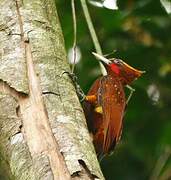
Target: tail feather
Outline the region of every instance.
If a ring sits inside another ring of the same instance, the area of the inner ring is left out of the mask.
[[[104,135],[103,147],[103,151],[106,155],[106,153],[110,153],[113,149],[114,151],[114,148],[116,144],[116,138],[114,132],[112,132],[112,128],[109,126],[107,129],[105,137]]]

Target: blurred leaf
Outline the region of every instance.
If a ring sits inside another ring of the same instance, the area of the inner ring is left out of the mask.
[[[161,3],[165,9],[167,13],[171,13],[171,1],[169,0],[160,0]]]

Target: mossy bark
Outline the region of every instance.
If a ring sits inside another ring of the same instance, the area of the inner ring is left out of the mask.
[[[87,128],[83,112],[71,81],[67,75],[61,73],[70,71],[66,58],[66,54],[64,46],[64,42],[59,22],[55,5],[53,0],[0,0],[0,35],[1,39],[0,44],[0,152],[9,169],[8,176],[18,180],[31,179],[86,179],[103,178]],[[43,94],[43,92],[55,92],[56,94]]]

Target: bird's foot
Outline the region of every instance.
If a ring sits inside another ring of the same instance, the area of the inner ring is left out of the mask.
[[[80,86],[77,81],[78,81],[78,80],[77,76],[73,73],[71,73],[66,71],[62,73],[62,75],[66,73],[70,78],[71,79],[76,91],[77,95],[79,98],[80,102],[84,101],[86,97],[86,96]]]

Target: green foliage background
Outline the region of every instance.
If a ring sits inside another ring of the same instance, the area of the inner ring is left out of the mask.
[[[101,167],[107,180],[141,180],[150,179],[153,173],[157,178],[157,173],[159,173],[158,179],[167,179],[171,178],[171,93],[171,16],[165,10],[159,0],[118,0],[119,10],[114,11],[104,8],[95,7],[89,4],[89,8],[93,22],[99,38],[104,54],[117,50],[113,56],[122,59],[131,65],[147,72],[143,76],[132,84],[136,90],[127,108],[127,112],[124,119],[124,126],[122,139],[112,155],[104,159],[101,163]],[[84,91],[87,92],[93,82],[100,74],[100,70],[97,62],[91,54],[94,48],[81,7],[79,0],[76,1],[77,21],[78,30],[77,37],[78,39],[77,44],[81,50],[82,55],[82,59],[76,66],[75,71],[79,79],[79,82]],[[67,50],[72,47],[73,39],[73,28],[70,1],[57,0],[57,6],[64,35]],[[151,85],[154,89],[149,97],[147,91]],[[158,101],[153,100],[158,92],[160,96]],[[156,173],[154,168],[159,168]],[[163,168],[159,167],[163,164]]]

